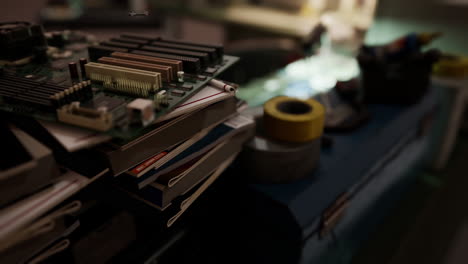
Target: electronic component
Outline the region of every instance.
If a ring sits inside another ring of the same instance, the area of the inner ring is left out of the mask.
[[[33,56],[39,52],[42,54],[47,48],[47,43],[44,34],[42,26],[38,25],[32,25],[27,22],[6,22],[4,23],[0,23],[0,60],[15,61],[26,57]]]
[[[131,53],[141,55],[156,57],[170,59],[182,61],[184,71],[192,73],[196,73],[200,72],[201,67],[200,60],[196,58],[175,55],[162,53],[145,51],[138,50],[134,50],[129,53]]]
[[[127,52],[128,50],[129,49],[115,47],[105,46],[94,45],[89,47],[88,48],[89,59],[92,61],[97,61],[100,57],[109,56],[111,53],[116,52]]]
[[[78,68],[76,63],[74,62],[70,62],[68,65],[70,76],[71,79],[73,80],[77,80],[79,79]]]
[[[160,58],[135,54],[118,52],[111,53],[111,57],[129,60],[142,62],[169,66],[172,68],[173,77],[174,79],[178,76],[176,76],[177,72],[182,70],[183,69],[182,65],[182,61],[170,59]]]
[[[14,104],[20,104],[28,106],[34,105],[48,111],[56,109],[56,108],[74,101],[82,101],[91,98],[93,95],[90,82],[81,82],[72,86],[65,87],[57,85],[53,83],[41,82],[30,79],[17,76],[8,73],[4,73],[0,78],[0,95],[3,99],[4,102],[8,102]]]
[[[102,82],[104,88],[111,91],[139,96],[148,97],[150,93],[155,92],[162,86],[161,77],[160,73],[146,71],[123,67],[105,64],[90,62],[85,65],[87,76],[90,80]]]
[[[172,89],[171,91],[171,95],[177,96],[181,97],[181,96],[185,95],[185,91],[177,89]]]
[[[149,125],[155,119],[153,101],[146,99],[138,98],[128,104],[127,107],[130,123],[130,124],[134,124],[137,123],[142,125],[145,126]]]
[[[194,46],[205,47],[209,48],[213,48],[216,50],[217,56],[221,61],[224,55],[224,48],[222,44],[213,44],[188,41],[185,41],[176,39],[172,39],[165,37],[163,38],[157,38],[158,41],[163,42],[178,44]]]
[[[219,61],[218,58],[217,53],[215,48],[202,47],[190,45],[181,44],[177,44],[160,41],[155,41],[151,43],[151,46],[162,47],[167,48],[180,49],[189,51],[206,53],[209,55],[209,59],[210,63],[214,63]]]
[[[97,43],[95,39],[71,30],[44,33],[52,45],[47,48],[45,59],[51,58],[48,63],[40,59],[41,46],[35,46],[28,56],[12,61],[0,60],[0,110],[44,120],[61,122],[105,132],[121,142],[140,135],[144,132],[143,127],[173,110],[207,85],[214,76],[224,71],[237,61],[235,57],[219,55],[223,49],[216,46],[185,42],[175,42],[157,37],[149,37],[125,35],[107,40],[98,45],[88,43]],[[142,50],[143,45],[154,51]],[[0,32],[5,29],[0,25]],[[145,101],[135,100],[137,97]],[[22,23],[12,23],[16,26]]]
[[[81,104],[81,107],[86,108],[97,110],[105,109],[108,112],[112,113],[112,117],[115,124],[120,122],[118,121],[127,118],[127,113],[126,104],[124,100],[116,97],[102,95],[94,98],[93,99]]]
[[[193,90],[194,86],[193,88],[193,85],[191,85],[183,84],[183,85],[178,88],[180,88],[185,91],[189,91]]]
[[[67,66],[67,62],[64,60],[56,60],[58,61],[53,61],[51,64],[51,68],[54,70],[58,70],[60,71],[66,68]]]
[[[208,67],[203,71],[206,73],[212,75],[215,73],[216,73],[217,69],[216,68]]]
[[[86,58],[80,58],[79,60],[81,75],[83,80],[84,80],[86,76],[86,72],[85,65],[88,62]]]
[[[178,82],[184,82],[184,71],[178,71],[177,74]]]
[[[162,53],[175,55],[182,56],[192,57],[200,59],[201,67],[207,67],[210,62],[208,53],[201,52],[197,52],[182,50],[177,49],[163,48],[151,46],[143,46],[139,49],[146,51]]]
[[[106,131],[113,127],[113,120],[112,113],[108,112],[106,108],[93,109],[81,107],[79,102],[72,102],[71,104],[65,105],[57,110],[57,116],[59,121],[66,123],[99,131]]]
[[[90,108],[92,109],[107,108],[108,111],[113,111],[117,108],[124,105],[125,101],[121,99],[116,97],[104,96],[97,96],[96,98],[80,105],[83,107]]]
[[[44,35],[46,36],[48,45],[51,46],[55,47],[62,48],[64,47],[66,42],[65,39],[64,33],[59,31],[55,31],[53,32],[48,32]]]
[[[136,49],[140,47],[140,44],[129,43],[119,42],[109,41],[105,41],[100,43],[101,46],[108,46],[121,48],[130,49],[128,50]]]
[[[148,71],[161,73],[162,81],[168,82],[172,81],[173,76],[172,69],[170,66],[160,65],[140,62],[136,62],[134,61],[121,59],[108,57],[102,57],[97,61],[100,63],[108,64],[113,65],[131,68]]]
[[[155,96],[154,101],[156,109],[159,110],[163,107],[167,106],[169,103],[169,102],[166,90],[160,90]]]
[[[119,38],[111,38],[111,41],[118,42],[128,43],[135,44],[144,45],[149,43],[149,41],[136,39],[121,37]]]
[[[69,58],[73,55],[72,51],[67,50],[63,51],[59,51],[57,50],[51,54],[52,59],[62,59]]]
[[[204,43],[190,41],[186,41],[177,39],[173,39],[165,37],[154,37],[142,36],[130,34],[123,34],[125,35],[121,35],[121,38],[129,39],[130,40],[134,40],[145,41],[149,43],[152,42],[169,43],[183,45],[187,45],[191,47],[196,47],[213,48],[216,50],[217,56],[221,61],[224,55],[224,48],[222,44]]]
[[[136,35],[130,34],[125,34],[121,35],[122,38],[133,39],[148,41],[148,42],[151,41],[156,40],[156,38],[145,36]]]

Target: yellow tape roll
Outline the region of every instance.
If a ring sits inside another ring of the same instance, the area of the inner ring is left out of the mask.
[[[267,101],[264,106],[264,123],[265,131],[271,138],[291,142],[306,142],[320,137],[323,133],[325,113],[324,107],[317,101],[313,99],[303,100],[283,96],[279,96]]]
[[[434,74],[441,77],[445,77],[464,78],[468,76],[468,57],[460,56],[449,56],[441,58],[439,62],[434,65]]]

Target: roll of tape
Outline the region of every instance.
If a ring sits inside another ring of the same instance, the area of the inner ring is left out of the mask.
[[[323,132],[325,115],[325,109],[319,102],[313,99],[303,100],[283,96],[279,96],[267,101],[264,106],[264,125],[266,134],[272,138],[289,142],[305,142],[320,138]]]
[[[468,77],[468,57],[462,56],[448,56],[440,59],[434,66],[434,74],[441,77],[445,77],[464,78]]]
[[[263,119],[261,115],[256,117],[257,129],[257,135],[245,145],[239,158],[243,173],[247,175],[249,181],[257,183],[286,183],[312,176],[318,164],[320,153],[320,138],[315,139],[304,143],[296,143],[277,141],[264,137],[263,124]]]

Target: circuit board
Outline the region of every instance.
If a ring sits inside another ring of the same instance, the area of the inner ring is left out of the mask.
[[[220,46],[214,46],[181,42],[153,37],[121,36],[110,41],[97,43],[82,33],[69,32],[65,38],[62,33],[63,40],[58,45],[53,37],[49,40],[55,47],[49,44],[46,57],[38,60],[31,56],[27,62],[3,61],[0,70],[0,110],[33,117],[37,119],[58,122],[62,122],[90,129],[104,132],[121,141],[126,141],[139,136],[147,130],[151,124],[199,91],[215,77],[237,62],[238,58],[220,53]],[[51,105],[40,97],[42,90],[65,89],[62,87],[71,87],[53,95]],[[20,82],[22,95],[12,94],[8,85],[19,86]],[[76,120],[70,113],[78,109]],[[128,120],[132,112],[136,112],[133,119]],[[37,98],[28,98],[35,93],[39,94]],[[175,62],[179,63],[182,70],[175,67]],[[153,60],[157,60],[157,63],[149,64]],[[42,102],[48,107],[40,107]],[[156,72],[146,71],[153,68]],[[135,62],[140,59],[144,62]],[[81,74],[76,70],[80,69]],[[39,103],[35,104],[36,99]]]

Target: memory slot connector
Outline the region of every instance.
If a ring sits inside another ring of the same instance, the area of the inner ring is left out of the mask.
[[[177,78],[177,72],[179,71],[183,71],[183,66],[182,61],[178,60],[154,57],[150,56],[140,55],[129,53],[117,52],[111,53],[111,57],[116,58],[135,61],[160,65],[170,66],[172,69],[173,74],[173,78]]]
[[[191,73],[198,73],[201,71],[201,67],[200,60],[196,58],[181,56],[175,55],[156,52],[143,51],[139,50],[134,50],[129,53],[134,54],[148,56],[170,59],[182,61],[183,65],[184,72]]]
[[[94,81],[102,82],[104,88],[116,92],[139,96],[147,97],[151,93],[158,91],[162,86],[161,75],[160,73],[147,71],[112,65],[91,62],[85,65],[87,77]]]
[[[71,86],[61,86],[47,82],[41,82],[10,74],[5,73],[0,78],[0,95],[4,102],[29,106],[30,105],[34,105],[44,110],[51,111],[66,104],[76,101],[80,102],[92,98],[93,94],[90,81],[85,81],[77,83]]]
[[[133,43],[127,43],[115,41],[105,41],[100,43],[101,46],[108,46],[113,47],[122,48],[130,50],[136,49],[140,47],[142,45]]]
[[[224,48],[222,44],[207,43],[203,43],[190,41],[186,41],[178,39],[173,39],[165,37],[160,37],[155,40],[162,42],[178,44],[194,46],[212,48],[216,49],[217,54],[218,58],[223,58],[224,54]]]
[[[138,49],[147,51],[154,52],[169,54],[181,56],[197,58],[200,60],[201,66],[202,68],[206,67],[210,64],[209,57],[208,53],[202,52],[196,52],[178,49],[165,48],[146,45],[141,47]]]
[[[119,42],[135,44],[145,45],[148,44],[149,41],[145,40],[134,39],[130,38],[121,37],[119,38],[111,38],[110,40],[115,42]]]
[[[210,63],[213,63],[220,62],[215,48],[203,47],[196,46],[190,45],[179,44],[171,43],[160,41],[154,41],[149,45],[158,47],[169,48],[185,50],[189,51],[206,53],[209,55]]]
[[[158,37],[160,36],[154,37],[144,36],[129,34],[124,34],[119,37],[129,40],[136,41],[142,41],[137,43],[142,44],[145,42],[149,43],[155,41],[169,43],[194,46],[198,47],[213,48],[216,50],[217,56],[218,58],[222,59],[224,55],[224,48],[222,44],[218,43],[206,43],[190,41],[178,39],[173,39],[166,37]]]
[[[142,70],[153,72],[157,72],[161,74],[162,81],[168,82],[172,81],[174,75],[171,67],[169,66],[153,64],[135,61],[116,58],[107,57],[103,57],[97,60],[99,63],[108,64],[112,65],[125,67]]]
[[[107,46],[93,45],[95,46],[90,46],[88,47],[88,51],[89,57],[91,61],[97,61],[100,57],[109,56],[111,53],[116,52],[127,52],[128,50],[129,49],[116,47]]]

